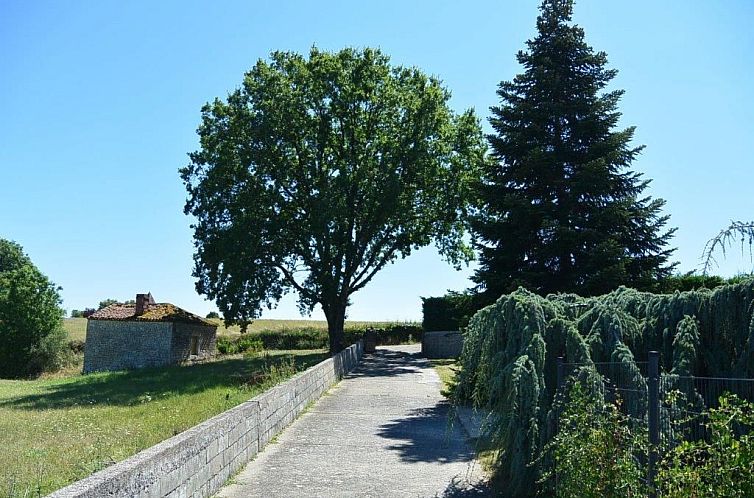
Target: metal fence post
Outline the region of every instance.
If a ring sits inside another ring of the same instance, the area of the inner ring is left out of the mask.
[[[648,475],[648,482],[650,489],[650,497],[655,498],[657,494],[655,486],[656,468],[658,459],[659,437],[659,384],[660,380],[659,365],[659,353],[656,351],[650,351],[648,357],[649,362],[648,369],[648,414],[649,436]]]
[[[556,360],[556,391],[553,399],[553,403],[556,403],[559,395],[562,391],[565,379],[565,374],[564,357],[559,355]],[[558,435],[559,429],[560,407],[558,406],[555,413],[555,435]],[[555,492],[557,495],[558,485],[558,476],[557,469],[554,473],[555,488]],[[552,465],[556,465],[554,461]]]

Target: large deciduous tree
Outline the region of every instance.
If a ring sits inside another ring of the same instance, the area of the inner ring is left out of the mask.
[[[468,185],[484,155],[484,139],[477,119],[470,110],[457,116],[448,106],[449,93],[438,80],[414,68],[394,67],[380,51],[345,49],[334,54],[314,49],[308,56],[276,51],[269,61],[260,60],[244,77],[242,86],[226,97],[203,106],[199,150],[190,154],[190,164],[180,171],[189,195],[184,212],[194,216],[196,290],[216,301],[227,321],[245,324],[259,315],[263,306],[272,307],[287,290],[297,290],[302,311],[321,305],[328,322],[331,352],[344,347],[343,327],[350,296],[364,287],[386,265],[434,241],[446,259],[457,265],[471,255],[462,238]]]
[[[674,231],[664,229],[668,217],[660,213],[665,201],[644,195],[649,181],[629,168],[644,146],[631,146],[634,128],[617,129],[622,90],[604,91],[618,71],[606,68],[607,54],[595,51],[585,42],[583,29],[571,22],[573,0],[544,0],[537,22],[538,33],[516,57],[525,72],[499,84],[500,105],[491,108],[493,133],[488,137],[494,159],[485,166],[479,193],[481,204],[472,224],[477,237],[481,262],[474,281],[493,299],[522,285],[540,294],[562,291],[591,295],[603,293],[621,285],[650,289],[655,281],[669,275],[674,266],[667,263],[672,251],[666,247]]]
[[[36,267],[18,244],[0,238],[0,377],[22,377],[38,374],[44,370],[53,369],[59,366],[64,358],[66,334],[62,326],[63,311],[60,306],[61,300],[56,286],[43,274]]]

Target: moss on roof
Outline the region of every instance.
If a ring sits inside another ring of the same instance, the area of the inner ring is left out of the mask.
[[[130,321],[173,322],[197,324],[216,327],[216,324],[170,303],[158,303],[149,305],[146,311],[141,315],[136,316],[135,304],[126,304],[116,303],[99,310],[91,315],[88,319],[99,320]]]

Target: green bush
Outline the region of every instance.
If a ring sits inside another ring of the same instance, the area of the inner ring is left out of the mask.
[[[422,303],[423,319],[422,326],[424,331],[453,331],[463,329],[467,327],[471,316],[484,306],[480,301],[481,297],[468,293],[451,292],[441,297],[434,297],[422,298]]]
[[[701,289],[714,289],[720,286],[739,283],[748,277],[744,275],[741,275],[726,279],[720,276],[706,275],[701,275],[694,272],[689,272],[684,274],[673,275],[658,281],[656,285],[656,292],[663,294],[671,294],[677,291],[684,292]]]
[[[754,404],[740,399],[734,395],[725,394],[719,398],[719,407],[706,410],[706,424],[709,434],[709,440],[686,441],[675,447],[668,450],[661,463],[657,479],[659,495],[668,498],[724,497],[741,498],[754,496],[754,437]]]
[[[377,345],[387,345],[410,344],[421,342],[423,335],[423,329],[419,324],[395,322],[377,327],[367,325],[351,326],[347,326],[345,331],[348,345],[352,344],[363,337],[364,333],[368,328],[372,328],[377,334]]]
[[[329,345],[327,330],[319,328],[310,327],[301,329],[283,330],[263,330],[235,336],[218,336],[217,349],[222,354],[234,354],[246,351],[237,343],[249,339],[261,342],[263,349],[276,350],[326,349]],[[421,341],[422,335],[422,330],[420,326],[411,324],[397,323],[384,326],[376,329],[378,336],[378,345],[406,344]],[[350,345],[361,339],[368,326],[364,325],[347,327],[345,331],[346,343]]]
[[[559,431],[546,448],[546,453],[551,455],[553,469],[546,474],[542,482],[549,487],[553,486],[557,475],[557,485],[554,495],[560,498],[615,498],[647,496],[648,489],[642,480],[646,477],[646,469],[636,457],[647,452],[646,435],[642,427],[633,427],[628,418],[621,411],[618,404],[605,402],[603,397],[575,382],[569,390],[568,397],[559,418]]]
[[[328,347],[328,336],[326,330],[314,328],[304,328],[300,329],[278,331],[270,330],[263,330],[252,334],[260,339],[266,349],[281,349],[285,350],[296,349],[319,349]]]
[[[546,482],[557,497],[570,498],[647,496],[648,490],[646,484],[648,447],[645,426],[634,427],[616,404],[605,402],[603,397],[575,382],[568,394],[568,402],[561,407],[558,433],[546,447],[552,466],[540,483]],[[754,496],[754,434],[754,404],[727,393],[718,398],[719,407],[706,409],[702,413],[709,434],[708,439],[684,441],[661,451],[656,480],[658,496],[665,498],[741,498]],[[552,488],[557,475],[557,487]]]
[[[77,354],[83,354],[85,350],[85,340],[69,340],[68,343],[68,347],[72,353]]]
[[[259,352],[264,349],[264,344],[259,338],[249,335],[242,335],[238,337],[234,337],[222,336],[218,337],[216,345],[219,354],[255,353]]]
[[[552,405],[556,383],[556,359],[563,355],[568,362],[588,364],[607,362],[620,364],[625,389],[646,391],[646,383],[637,362],[645,361],[649,351],[660,351],[660,370],[676,374],[716,377],[754,378],[754,352],[750,339],[754,334],[754,279],[745,279],[738,284],[671,294],[655,294],[622,288],[602,296],[584,298],[571,294],[560,294],[543,297],[523,289],[501,297],[496,303],[481,310],[473,316],[465,333],[455,398],[497,415],[490,427],[503,458],[495,462],[494,472],[502,482],[507,482],[513,496],[525,496],[536,491],[536,483],[543,470],[536,462],[541,462],[542,451],[553,435],[547,428],[552,416]],[[626,402],[625,410],[633,417],[642,417],[646,407],[645,400],[634,397]]]
[[[18,244],[0,238],[0,377],[23,377],[36,375],[44,371],[57,369],[67,361],[69,354],[66,344],[67,335],[62,326],[64,312],[60,306],[59,288],[37,269]]]

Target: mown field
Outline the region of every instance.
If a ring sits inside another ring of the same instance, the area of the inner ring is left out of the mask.
[[[193,366],[178,366],[134,371],[80,375],[75,370],[37,380],[0,380],[0,496],[41,496],[155,444],[250,398],[299,371],[327,357],[325,350],[299,350],[295,351],[270,351],[254,356],[233,355]]]
[[[288,320],[260,319],[254,321],[248,328],[247,332],[256,333],[267,331],[273,332],[282,331],[296,331],[306,329],[314,329],[327,330],[327,325],[326,321],[313,320]],[[86,336],[86,318],[66,318],[64,321],[64,326],[68,333],[71,340],[77,340],[84,341]],[[420,325],[414,322],[392,322],[346,321],[345,328],[365,328],[369,326],[376,328],[380,328],[398,323],[404,323],[407,325]],[[218,324],[217,335],[240,335],[240,328],[237,326],[226,327],[221,320],[211,320]]]

